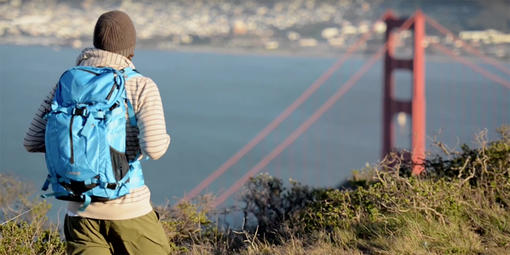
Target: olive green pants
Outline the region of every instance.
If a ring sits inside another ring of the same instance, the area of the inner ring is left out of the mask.
[[[170,254],[170,248],[168,239],[160,223],[156,213],[153,211],[143,216],[126,220],[102,220],[69,216],[65,217],[64,229],[67,245],[67,254],[97,255],[110,254]]]

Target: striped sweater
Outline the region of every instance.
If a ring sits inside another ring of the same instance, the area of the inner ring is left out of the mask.
[[[160,94],[157,85],[148,77],[135,77],[127,80],[126,87],[127,96],[134,108],[138,126],[134,127],[127,123],[126,154],[129,160],[133,159],[139,152],[153,159],[159,159],[166,151],[170,143],[170,137],[167,133]],[[69,214],[96,219],[117,220],[134,218],[149,213],[152,209],[150,202],[150,191],[147,186],[132,190],[128,195],[121,198],[105,202],[98,202],[92,203],[82,212],[78,211],[81,203],[73,202],[68,203]],[[55,93],[56,87],[54,86],[50,93],[46,96],[34,117],[24,139],[24,145],[28,152],[45,152],[45,143],[44,139],[46,122],[43,118],[44,114],[50,110],[50,105]],[[94,48],[87,48],[78,56],[76,64],[85,66],[108,67],[119,69],[127,67],[136,68],[128,58],[118,54]]]

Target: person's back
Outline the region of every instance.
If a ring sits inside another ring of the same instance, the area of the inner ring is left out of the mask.
[[[104,202],[93,202],[83,210],[78,210],[83,206],[81,202],[69,202],[64,228],[69,254],[167,254],[170,250],[168,240],[150,203],[150,189],[144,185],[131,191],[126,195],[120,198]],[[160,94],[156,84],[149,78],[142,76],[137,76],[127,80],[125,85],[127,98],[132,105],[136,116],[137,126],[132,126],[126,122],[126,158],[130,161],[136,160],[138,156],[147,156],[153,159],[159,159],[166,151],[170,143],[170,138],[167,133]],[[96,24],[94,32],[94,48],[88,48],[83,50],[77,59],[76,64],[80,66],[109,67],[119,70],[129,67],[135,69],[132,59],[136,42],[136,34],[135,29],[130,19],[125,13],[118,11],[112,11],[101,15]],[[43,102],[31,123],[24,140],[25,148],[30,152],[45,152],[45,134],[46,122],[44,115],[52,110],[50,105],[57,88],[56,85]]]

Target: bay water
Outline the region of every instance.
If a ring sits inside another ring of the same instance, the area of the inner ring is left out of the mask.
[[[173,203],[194,187],[254,137],[337,60],[332,57],[321,57],[185,52],[139,49],[133,61],[140,73],[152,78],[158,85],[163,102],[168,133],[173,137],[171,145],[165,156],[156,161],[150,160],[143,163],[144,173],[155,204]],[[368,163],[375,163],[379,160],[381,148],[382,80],[382,62],[378,61],[347,93],[306,132],[267,166],[263,171],[286,180],[290,178],[311,186],[335,186],[350,176],[353,169],[361,169]],[[0,45],[0,172],[12,174],[34,185],[37,191],[47,175],[43,154],[30,154],[23,149],[23,137],[34,114],[41,102],[64,70],[72,66],[79,53],[77,49],[28,46]],[[432,141],[435,137],[452,147],[465,143],[473,145],[475,134],[486,128],[491,139],[496,137],[495,129],[501,125],[510,123],[510,90],[475,73],[468,68],[445,58],[430,57],[427,61],[427,150],[434,151]],[[217,195],[229,187],[272,150],[315,111],[366,62],[368,56],[358,55],[353,57],[305,103],[273,132],[205,191]],[[405,99],[411,96],[411,74],[399,71],[396,75],[397,97]],[[398,147],[408,148],[410,120],[402,117],[396,128]],[[477,63],[507,80],[510,78],[487,65]],[[50,199],[55,211],[63,208],[64,204]],[[235,198],[226,203],[232,204]]]

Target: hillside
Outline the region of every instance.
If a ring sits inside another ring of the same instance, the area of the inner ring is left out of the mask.
[[[293,182],[291,187],[284,187],[281,180],[265,174],[255,177],[246,185],[240,210],[246,222],[242,229],[233,229],[217,224],[222,214],[208,207],[208,195],[192,203],[183,203],[174,207],[159,206],[163,224],[176,254],[506,254],[510,244],[510,128],[502,128],[499,140],[489,142],[485,132],[478,135],[479,147],[473,148],[463,145],[459,151],[453,151],[438,142],[437,146],[443,149],[443,155],[430,155],[426,163],[426,173],[417,177],[410,176],[411,164],[400,157],[393,155],[377,165],[354,173],[352,179],[337,189],[313,188]],[[48,223],[45,216],[48,208],[47,204],[36,199],[32,200],[29,186],[10,176],[0,175],[0,254],[63,254],[65,248],[56,226]]]

